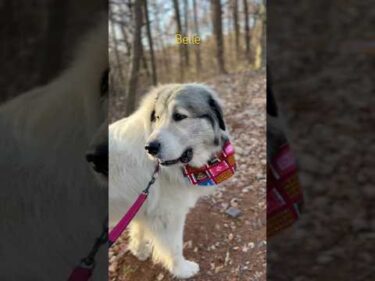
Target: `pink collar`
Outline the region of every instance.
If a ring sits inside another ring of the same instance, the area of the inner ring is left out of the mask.
[[[235,174],[236,168],[236,163],[234,153],[234,148],[230,141],[226,140],[221,151],[218,153],[203,166],[198,168],[188,165],[188,164],[183,167],[183,175],[188,179],[190,183],[194,185],[207,186],[212,186],[217,185],[227,180]]]

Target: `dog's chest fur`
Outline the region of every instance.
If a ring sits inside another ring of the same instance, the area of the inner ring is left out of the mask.
[[[168,206],[168,204],[174,206],[179,206],[187,208],[192,208],[195,204],[199,198],[205,195],[209,195],[214,189],[214,187],[203,187],[190,185],[183,176],[181,171],[177,167],[176,171],[167,171],[165,175],[163,175],[163,169],[161,173],[159,185],[160,195],[159,201],[161,206]],[[169,210],[169,208],[165,208],[169,211],[175,212],[177,210]]]

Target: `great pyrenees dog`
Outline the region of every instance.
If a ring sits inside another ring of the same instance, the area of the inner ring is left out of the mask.
[[[70,65],[49,83],[22,94],[0,106],[0,180],[1,184],[0,199],[0,279],[5,281],[32,280],[48,281],[55,280],[67,280],[73,269],[90,250],[95,240],[102,230],[107,213],[107,183],[100,183],[96,180],[85,158],[88,151],[93,151],[87,156],[97,172],[105,174],[105,164],[101,161],[97,149],[90,149],[90,144],[95,143],[99,128],[105,121],[107,113],[106,104],[108,73],[108,50],[107,21],[103,20],[91,33],[84,37]],[[107,276],[107,247],[102,247],[97,258],[97,265],[92,280],[105,280]]]
[[[216,94],[212,89],[204,84],[169,84],[156,87],[146,95],[138,109],[131,115],[114,123],[109,126],[109,212],[110,226],[114,226],[120,219],[142,191],[150,180],[157,162],[161,163],[159,177],[151,188],[149,196],[139,212],[129,226],[129,243],[128,248],[139,260],[145,260],[151,255],[154,262],[160,263],[172,274],[178,278],[190,278],[199,272],[199,266],[196,262],[185,259],[183,255],[183,233],[186,216],[190,208],[194,206],[199,198],[210,193],[214,190],[215,186],[194,186],[188,183],[182,172],[182,167],[187,164],[194,167],[202,167],[216,153],[222,150],[223,144],[229,138],[226,128],[220,103]]]

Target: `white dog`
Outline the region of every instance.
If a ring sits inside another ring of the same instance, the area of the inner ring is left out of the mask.
[[[130,237],[129,248],[131,252],[141,260],[146,260],[151,254],[154,261],[160,263],[175,276],[179,278],[188,278],[198,273],[200,267],[197,263],[185,259],[183,255],[183,234],[185,219],[190,208],[194,206],[200,196],[207,195],[214,190],[213,186],[200,187],[189,184],[182,173],[182,166],[186,164],[196,167],[201,167],[216,153],[221,151],[224,142],[228,137],[223,119],[221,107],[214,91],[206,86],[198,84],[170,84],[155,88],[145,97],[138,110],[128,117],[111,124],[109,128],[109,213],[111,227],[117,222],[146,186],[150,179],[157,162],[161,163],[161,168],[159,177],[151,188],[148,199],[130,225],[129,233]]]

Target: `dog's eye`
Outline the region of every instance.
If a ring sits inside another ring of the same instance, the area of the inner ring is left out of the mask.
[[[186,118],[187,118],[187,116],[179,113],[174,113],[173,116],[173,120],[176,121],[180,121]]]

